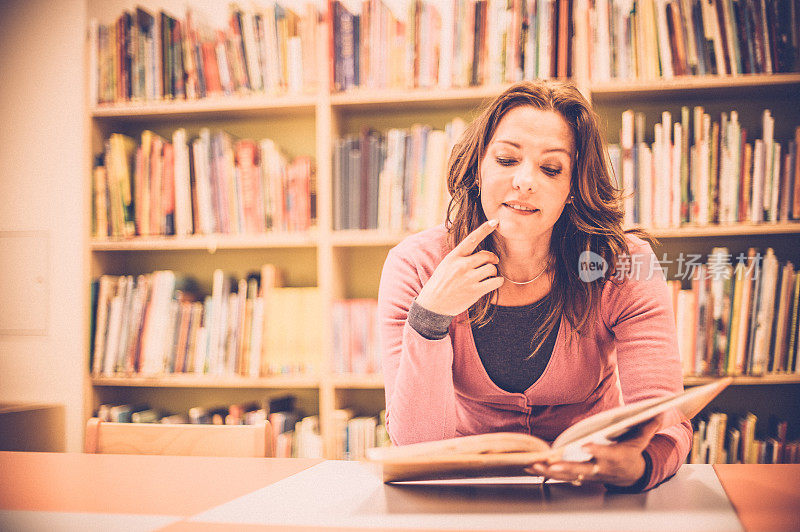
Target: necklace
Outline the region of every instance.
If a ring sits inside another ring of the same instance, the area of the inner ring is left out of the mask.
[[[542,271],[533,278],[527,281],[519,282],[512,280],[501,274],[504,279],[516,285],[526,285],[531,283],[537,280],[543,274],[549,269],[549,262],[545,266]]]

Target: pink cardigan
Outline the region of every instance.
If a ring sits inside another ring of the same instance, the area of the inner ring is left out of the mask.
[[[418,334],[406,321],[410,305],[448,250],[445,226],[439,226],[408,237],[389,252],[381,277],[378,308],[386,394],[387,428],[393,443],[400,445],[481,433],[504,431],[528,433],[549,441],[576,422],[590,415],[625,403],[682,392],[683,386],[671,298],[657,262],[651,279],[646,278],[654,254],[649,244],[636,237],[627,236],[633,264],[643,264],[640,278],[627,278],[621,285],[607,282],[602,291],[600,318],[590,333],[570,341],[570,322],[562,318],[552,356],[542,376],[522,394],[502,390],[490,380],[479,358],[465,312],[453,320],[446,338],[431,341]],[[653,465],[649,489],[676,472],[689,452],[692,436],[691,422],[674,414],[646,448]]]

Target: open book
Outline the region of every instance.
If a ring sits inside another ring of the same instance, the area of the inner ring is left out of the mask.
[[[548,460],[585,461],[592,457],[580,448],[587,443],[609,443],[615,440],[624,439],[625,435],[663,412],[675,409],[689,420],[733,381],[730,376],[705,385],[694,387],[674,396],[652,398],[601,412],[584,419],[564,431],[550,444],[532,435],[517,433],[489,433],[394,447],[367,449],[366,461],[381,465],[383,482],[448,478],[459,477],[463,478],[502,475],[522,475],[524,468],[535,462]]]

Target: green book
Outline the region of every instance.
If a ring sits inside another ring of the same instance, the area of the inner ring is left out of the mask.
[[[786,370],[790,372],[794,372],[796,363],[797,353],[798,333],[798,325],[800,310],[800,272],[795,273],[792,301],[792,306],[790,326],[790,335]]]

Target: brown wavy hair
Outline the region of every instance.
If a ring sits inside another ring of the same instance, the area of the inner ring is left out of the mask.
[[[593,315],[599,308],[603,283],[613,277],[617,257],[629,253],[623,226],[623,208],[621,190],[615,186],[605,143],[600,132],[597,115],[575,86],[567,82],[548,80],[516,83],[491,102],[469,126],[452,151],[448,164],[448,188],[452,198],[448,206],[446,224],[451,245],[458,243],[487,219],[480,203],[478,183],[480,163],[501,119],[512,109],[523,106],[559,113],[571,128],[576,148],[569,192],[575,197],[566,207],[552,229],[551,245],[553,282],[550,293],[543,301],[545,319],[536,326],[531,345],[534,355],[562,317],[566,317],[575,333],[582,334],[594,323]],[[593,282],[585,282],[580,279],[578,269],[579,255],[587,249],[604,258],[609,266],[605,276]],[[482,297],[470,309],[468,322],[483,326],[492,318],[491,305],[497,298],[497,290]],[[477,249],[497,252],[491,238],[486,238]],[[628,231],[649,239],[645,232],[637,229]]]

